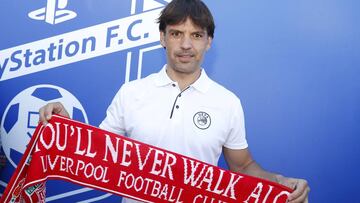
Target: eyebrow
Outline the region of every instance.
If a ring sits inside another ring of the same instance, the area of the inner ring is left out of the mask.
[[[201,30],[197,31],[191,32],[191,34],[196,34],[194,33],[198,34],[202,34],[205,35],[207,32],[204,30]],[[185,33],[183,31],[176,29],[169,29],[168,32],[176,32]]]
[[[182,31],[175,29],[169,29],[168,32],[181,32],[182,34]]]
[[[196,31],[191,33],[193,34],[197,33],[195,34],[201,34],[205,35],[207,32],[203,30],[204,31]]]

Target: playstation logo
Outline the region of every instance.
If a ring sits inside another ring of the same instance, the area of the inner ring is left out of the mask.
[[[28,14],[29,17],[35,20],[46,20],[44,21],[50,24],[56,24],[64,22],[71,19],[75,18],[77,15],[76,13],[70,10],[66,10],[65,8],[67,5],[68,1],[66,0],[47,0],[47,6],[33,11]]]

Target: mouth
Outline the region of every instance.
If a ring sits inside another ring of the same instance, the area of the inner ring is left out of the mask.
[[[179,58],[180,62],[190,62],[194,56],[194,54],[190,54],[186,53],[184,54],[177,54],[175,55]]]

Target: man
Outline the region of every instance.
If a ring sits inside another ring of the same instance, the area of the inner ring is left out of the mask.
[[[301,179],[288,178],[265,171],[252,159],[245,137],[243,113],[240,101],[235,95],[207,77],[206,72],[201,67],[204,54],[211,46],[215,27],[212,15],[206,5],[201,0],[173,0],[162,12],[159,18],[160,41],[166,52],[167,63],[159,73],[153,74],[143,79],[124,84],[116,95],[107,111],[107,115],[100,127],[118,134],[122,134],[134,139],[204,161],[216,165],[222,151],[230,170],[264,178],[290,187],[296,190],[289,196],[289,203],[307,202],[309,188],[306,181]],[[40,121],[46,123],[53,113],[69,116],[61,103],[51,103],[40,109]],[[134,200],[125,200],[127,202],[134,202]]]

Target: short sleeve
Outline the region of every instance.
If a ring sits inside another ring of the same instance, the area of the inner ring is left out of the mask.
[[[99,126],[102,129],[112,132],[116,134],[125,135],[124,114],[124,109],[123,100],[124,102],[123,93],[123,86],[117,93],[113,99],[111,103],[106,112],[106,116],[105,118]]]
[[[230,117],[229,127],[229,131],[228,136],[224,145],[224,147],[231,149],[244,149],[248,147],[248,144],[246,138],[245,128],[244,115],[242,107],[239,99],[237,99],[237,100],[232,106]]]

